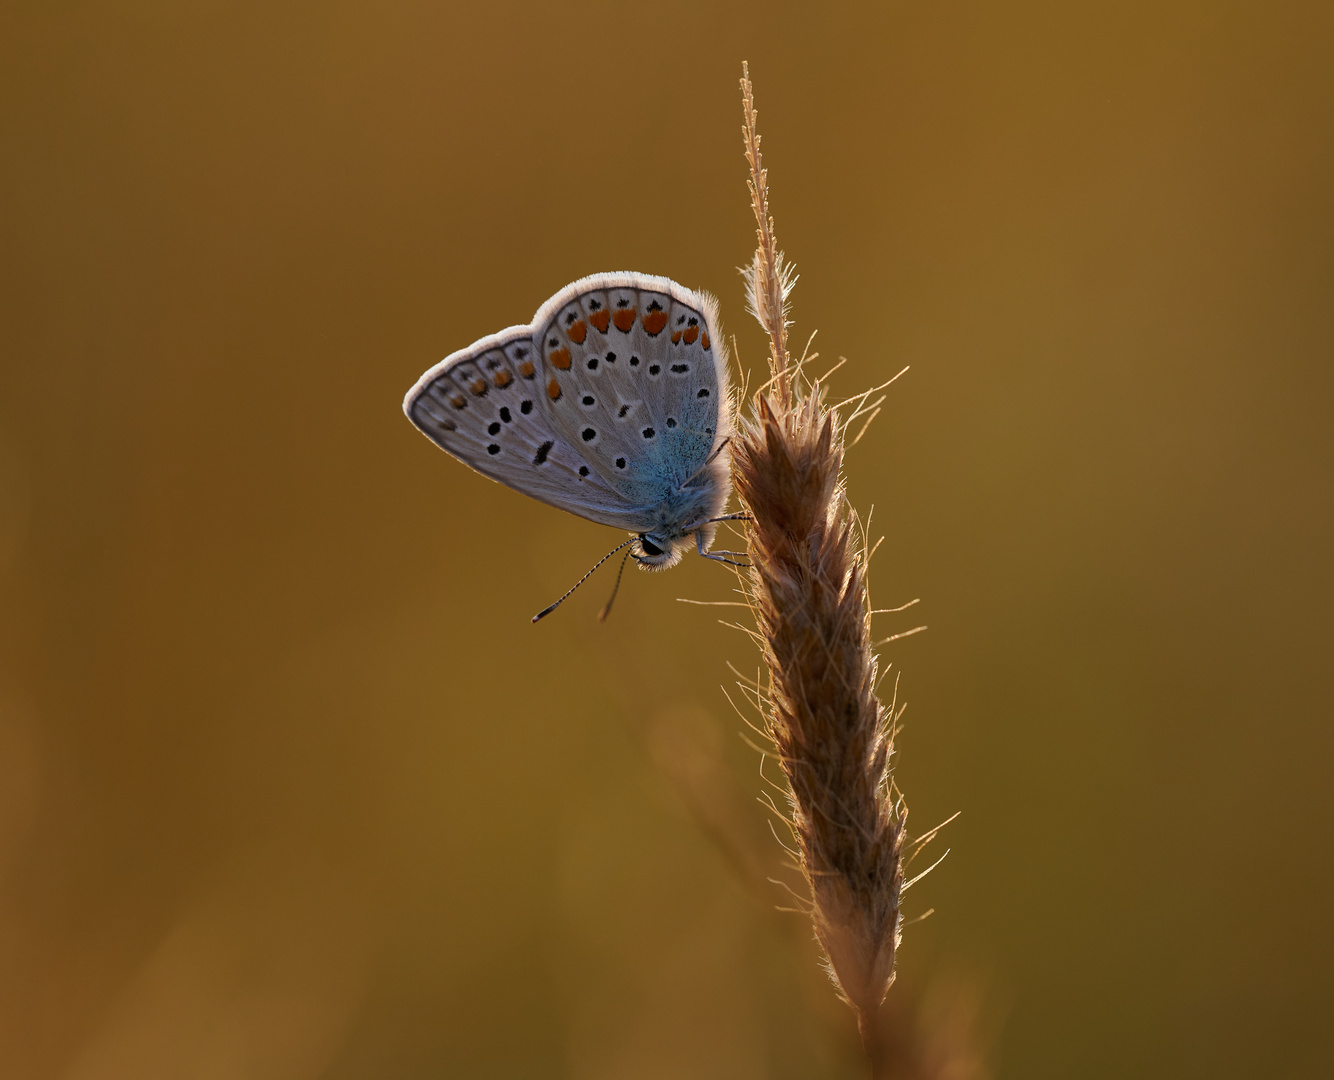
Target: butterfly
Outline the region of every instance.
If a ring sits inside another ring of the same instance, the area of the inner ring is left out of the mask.
[[[607,273],[585,276],[562,289],[540,306],[531,322],[484,337],[427,370],[403,399],[404,414],[428,439],[481,474],[559,509],[636,534],[599,561],[589,574],[624,546],[642,569],[657,570],[675,566],[692,542],[701,556],[732,564],[731,552],[710,552],[718,522],[741,517],[722,514],[731,492],[730,465],[731,408],[726,348],[719,331],[717,300],[663,277],[634,273]],[[572,593],[573,589],[533,619],[545,616]]]

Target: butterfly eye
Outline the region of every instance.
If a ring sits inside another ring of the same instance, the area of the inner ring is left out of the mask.
[[[640,547],[644,554],[650,557],[656,557],[663,554],[663,550],[648,540],[644,534],[639,534]]]

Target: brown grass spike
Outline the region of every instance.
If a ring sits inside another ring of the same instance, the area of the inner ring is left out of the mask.
[[[770,338],[771,380],[755,394],[750,415],[740,419],[733,458],[737,490],[753,520],[747,526],[752,567],[747,584],[762,643],[768,679],[766,723],[790,787],[792,822],[810,895],[814,928],[838,987],[857,1015],[862,1040],[877,1075],[884,1069],[878,1025],[879,1011],[893,978],[900,928],[906,807],[892,781],[893,717],[876,698],[877,660],[872,650],[865,547],[841,480],[844,428],[826,403],[819,381],[809,382],[792,366],[787,343],[788,298],[794,279],[776,245],[749,72],[743,67],[744,134],[758,242],[753,264],[746,271],[749,305]]]

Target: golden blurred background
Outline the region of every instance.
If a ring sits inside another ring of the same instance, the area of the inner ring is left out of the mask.
[[[1331,528],[1334,523],[1334,14],[1321,3],[930,4],[266,3],[12,0],[0,15],[0,1074],[19,1080],[452,1077],[841,1078],[865,1075],[851,1019],[820,972],[807,925],[785,913],[759,767],[721,688],[757,662],[748,638],[676,599],[731,600],[730,572],[692,557],[667,576],[629,575],[609,624],[595,622],[612,578],[604,571],[546,622],[528,623],[619,537],[489,483],[431,447],[401,416],[401,396],[426,366],[483,334],[526,319],[550,293],[589,271],[639,269],[717,292],[744,368],[763,364],[736,270],[754,247],[739,132],[741,60],[752,64],[780,240],[799,270],[793,338],[847,359],[835,388],[848,395],[911,365],[847,465],[854,504],[874,511],[876,604],[923,603],[877,620],[877,633],[931,627],[886,649],[909,705],[898,773],[918,832],[961,810],[933,851],[951,855],[906,897],[907,930],[894,997],[969,1028],[994,1077],[1307,1077],[1332,1074]]]

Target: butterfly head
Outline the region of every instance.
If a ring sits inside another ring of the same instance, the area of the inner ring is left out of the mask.
[[[696,547],[705,552],[711,545],[717,527],[715,521],[692,521],[687,527],[674,527],[668,526],[639,533],[630,552],[642,570],[662,570],[677,565],[689,548]]]
[[[640,567],[647,570],[656,570],[665,569],[674,565],[682,558],[688,543],[688,538],[683,536],[673,538],[658,533],[640,533],[633,554]]]

